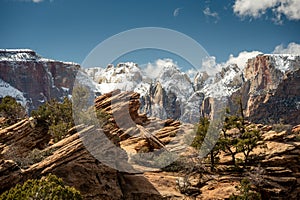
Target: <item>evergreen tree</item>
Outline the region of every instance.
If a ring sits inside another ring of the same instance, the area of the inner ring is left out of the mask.
[[[4,126],[8,126],[13,124],[17,122],[21,119],[25,117],[26,117],[26,112],[25,110],[20,103],[17,102],[14,98],[10,96],[6,96],[1,100],[0,107],[0,117],[4,117],[5,118],[5,122]]]
[[[244,166],[248,165],[250,153],[257,147],[260,146],[264,147],[265,146],[262,140],[262,133],[254,126],[251,127],[246,125],[243,114],[242,116],[232,115],[228,115],[225,119],[220,140],[221,147],[223,151],[231,154],[233,166],[237,166],[236,159],[236,154],[243,153],[244,157]]]
[[[73,118],[72,113],[72,102],[66,97],[65,97],[62,103],[58,102],[57,100],[53,99],[40,106],[37,111],[32,111],[31,116],[35,117],[38,120],[38,124],[44,126],[48,129],[48,133],[52,136],[55,141],[56,142],[60,140],[66,135],[68,130],[74,126]]]
[[[209,152],[209,158],[211,166],[210,165],[211,171],[215,171],[215,164],[218,159],[218,155],[220,151],[220,143],[216,140],[219,140],[218,135],[218,131],[220,130],[215,130],[213,124],[210,128],[210,123],[209,119],[204,117],[205,118],[201,118],[199,123],[197,126],[196,135],[191,145],[192,146],[199,150],[201,150],[204,152]],[[208,133],[209,128],[213,129]]]
[[[221,133],[220,141],[221,145],[221,149],[225,152],[231,153],[230,154],[232,158],[232,163],[235,167],[236,165],[236,154],[240,152],[240,146],[238,145],[240,141],[240,138],[244,131],[244,127],[242,123],[242,119],[240,117],[233,115],[235,116],[227,116],[225,119],[223,127]]]

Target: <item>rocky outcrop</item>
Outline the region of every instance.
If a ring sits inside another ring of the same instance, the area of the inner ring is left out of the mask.
[[[129,179],[124,175],[116,170],[109,167],[103,164],[93,157],[83,144],[81,138],[85,135],[90,135],[96,130],[91,127],[88,127],[77,133],[64,139],[59,142],[40,151],[38,155],[41,158],[30,164],[27,168],[22,168],[19,162],[20,160],[16,163],[17,151],[15,156],[4,152],[1,153],[0,170],[1,174],[0,179],[1,188],[0,193],[9,189],[19,183],[25,182],[27,179],[38,178],[49,173],[54,174],[62,178],[65,184],[73,186],[80,191],[84,198],[85,199],[110,199],[136,199],[139,195],[143,196],[143,199],[162,199],[162,198],[155,188],[145,179]],[[131,188],[140,186],[141,182],[143,185],[143,189],[140,193],[135,190],[128,190]],[[11,136],[18,134],[19,126],[15,126],[16,131],[10,132]],[[22,140],[25,142],[28,138],[24,137]]]
[[[36,108],[43,103],[53,98],[61,100],[65,96],[67,96],[72,93],[72,89],[74,81],[75,80],[77,71],[80,67],[79,64],[62,62],[48,59],[44,59],[31,50],[0,50],[0,79],[1,79],[14,88],[22,92],[27,101],[27,107],[29,111]]]
[[[300,151],[299,130],[299,125],[294,127],[295,128],[284,127],[284,125],[273,126],[258,124],[252,124],[251,127],[254,127],[262,132],[264,146],[256,147],[251,154],[252,160],[249,164],[248,162],[249,168],[242,175],[232,174],[232,176],[228,177],[228,180],[239,177],[240,180],[245,177],[249,179],[258,188],[256,188],[262,195],[262,199],[298,199],[300,194],[300,178],[299,174],[300,170],[300,160],[299,156]],[[230,155],[222,155],[219,163],[225,165],[231,160]],[[243,158],[243,154],[237,154],[237,158]]]
[[[27,157],[30,152],[34,149],[43,149],[47,146],[49,141],[50,141],[51,137],[44,128],[40,127],[35,127],[35,120],[32,118],[28,119],[25,119],[15,124],[4,129],[0,130],[0,144],[1,157],[5,159],[11,159],[12,156],[15,161],[19,162],[19,164],[22,162],[23,158]]]
[[[298,199],[300,196],[300,178],[299,174],[300,170],[300,157],[299,159],[300,151],[299,133],[298,126],[297,126],[290,130],[278,132],[272,130],[270,131],[266,131],[263,135],[266,146],[266,148],[262,149],[256,149],[253,154],[261,158],[259,168],[253,168],[253,174],[255,170],[257,174],[252,176],[254,178],[258,178],[257,181],[261,181],[260,186],[265,189],[262,190],[267,196],[272,197],[295,199]],[[260,171],[258,174],[259,169]]]
[[[102,135],[97,134],[99,130],[96,126],[79,125],[71,129],[65,139],[53,144],[50,142],[51,138],[45,130],[41,129],[35,120],[31,118],[25,119],[9,127],[0,130],[0,194],[10,188],[31,178],[38,178],[49,173],[52,173],[62,178],[65,183],[74,187],[79,190],[85,199],[136,199],[140,197],[144,199],[162,199],[163,197],[149,181],[141,175],[130,176],[120,172],[106,165],[97,159],[87,146],[91,146],[95,149],[100,149],[109,154],[113,153],[109,147],[105,148],[106,143]],[[180,123],[173,120],[162,121],[156,119],[158,127],[151,126],[142,128],[151,122],[146,116],[138,113],[139,105],[139,94],[128,92],[122,93],[118,90],[98,97],[95,101],[95,105],[96,109],[106,113],[108,123],[103,127],[103,131],[109,140],[118,147],[124,148],[123,153],[126,157],[126,151],[138,151],[138,147],[149,147],[159,149],[170,142],[170,140],[178,131]],[[126,113],[130,116],[135,126],[127,130],[123,127],[126,125],[115,119],[128,117]],[[122,171],[136,171],[128,161],[121,163]],[[148,131],[158,129],[157,134],[151,135],[145,135],[142,131]],[[157,145],[154,141],[158,141],[162,146]],[[120,140],[113,140],[116,138],[120,138]]]
[[[162,120],[155,118],[149,118],[144,114],[139,114],[140,96],[138,93],[126,92],[122,93],[118,90],[109,93],[105,94],[97,98],[95,102],[96,109],[101,110],[108,114],[111,117],[107,120],[112,123],[109,130],[104,129],[104,130],[109,138],[118,138],[120,146],[128,152],[135,155],[139,152],[152,152],[164,148],[171,152],[180,152],[180,149],[186,148],[184,137],[186,133],[193,129],[193,125],[182,124],[178,121],[172,119]]]
[[[240,185],[240,181],[245,178],[251,181],[255,190],[260,192],[262,199],[299,199],[300,195],[300,175],[299,177],[300,165],[299,155],[300,147],[299,137],[300,131],[300,125],[296,126],[291,129],[285,130],[279,130],[284,127],[273,127],[268,125],[256,124],[248,125],[257,128],[263,133],[263,140],[265,144],[265,148],[255,148],[251,155],[252,159],[247,168],[242,173],[231,169],[227,171],[226,168],[230,168],[230,155],[222,154],[215,172],[207,172],[204,165],[202,163],[202,172],[187,174],[168,172],[146,172],[145,176],[163,196],[173,199],[226,199],[233,194],[237,195],[241,192],[237,189]],[[179,192],[178,187],[182,179],[186,179],[189,188],[193,188],[193,194],[189,195]],[[188,168],[193,168],[198,165],[201,165],[199,160],[193,164],[188,162],[183,165]],[[238,154],[237,157],[242,158],[243,154]],[[191,151],[189,155],[192,155]]]
[[[87,128],[53,145],[39,151],[39,154],[36,154],[36,158],[35,163],[30,163],[27,167],[23,168],[20,158],[23,158],[23,163],[26,157],[19,157],[19,152],[22,156],[24,153],[19,151],[12,155],[5,151],[1,151],[1,161],[0,167],[1,175],[0,179],[2,192],[14,186],[18,183],[21,183],[30,178],[38,178],[48,173],[52,173],[62,178],[67,185],[71,185],[78,189],[85,198],[86,199],[121,199],[123,195],[118,180],[118,172],[102,164],[93,157],[85,148],[79,136],[81,134],[87,134],[92,131],[92,128]],[[22,128],[20,123],[13,131],[1,134],[17,135]],[[30,131],[20,140],[25,143],[28,139],[30,142]],[[22,124],[26,125],[27,121]],[[5,146],[7,143],[1,144]],[[32,151],[26,153],[30,154]]]

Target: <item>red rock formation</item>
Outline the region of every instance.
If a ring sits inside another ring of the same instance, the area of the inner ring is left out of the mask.
[[[289,71],[284,72],[276,67],[274,57],[267,55],[261,55],[249,60],[245,70],[245,77],[247,80],[241,88],[230,97],[229,108],[234,112],[238,111],[239,107],[236,103],[236,99],[241,98],[244,110],[244,115],[254,122],[277,123],[281,122],[291,124],[298,124],[300,121],[300,67],[300,61],[291,62],[291,66]]]
[[[23,92],[26,99],[31,101],[28,106],[30,110],[36,108],[44,102],[54,98],[60,99],[66,96],[72,92],[73,83],[75,79],[77,71],[80,66],[76,64],[44,59],[36,55],[36,53],[32,51],[24,51],[19,52],[10,52],[11,56],[20,54],[25,54],[33,58],[29,59],[15,59],[11,60],[8,55],[4,52],[0,52],[1,56],[4,53],[6,56],[4,60],[0,60],[0,79],[8,83],[13,87]],[[71,90],[67,91],[63,88],[68,88]]]

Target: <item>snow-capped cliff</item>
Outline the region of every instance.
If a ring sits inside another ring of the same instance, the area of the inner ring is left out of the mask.
[[[28,49],[0,49],[0,76],[1,82],[4,87],[0,87],[0,93],[2,97],[8,95],[15,97],[18,101],[27,106],[29,112],[31,110],[36,108],[43,103],[53,98],[60,99],[71,94],[73,85],[77,72],[80,67],[78,64],[74,63],[57,61],[45,58]]]
[[[145,113],[149,116],[161,118],[171,118],[180,120],[184,122],[197,122],[201,112],[207,113],[205,106],[210,106],[208,102],[218,102],[216,101],[207,101],[203,106],[203,101],[207,98],[214,98],[220,100],[240,96],[245,106],[245,115],[250,117],[257,112],[258,107],[262,110],[261,104],[268,105],[273,108],[277,101],[288,103],[289,107],[280,104],[281,113],[293,105],[294,112],[298,112],[300,107],[299,78],[297,74],[300,69],[300,56],[290,55],[278,55],[262,54],[248,60],[245,69],[240,69],[236,64],[224,65],[220,71],[213,76],[204,71],[194,72],[195,76],[191,77],[190,73],[181,71],[181,67],[169,59],[161,59],[153,65],[149,65],[143,68],[132,62],[120,63],[115,66],[110,64],[105,68],[98,67],[79,70],[80,66],[75,63],[57,61],[41,57],[31,50],[27,49],[7,50],[3,48],[0,52],[0,98],[10,94],[31,110],[52,98],[61,99],[72,94],[73,84],[77,81],[91,89],[97,95],[109,92],[118,89],[125,91],[132,91],[140,93],[140,99],[141,103],[140,112]],[[272,109],[272,116],[275,116],[276,109]],[[292,88],[285,88],[284,84],[292,86]]]
[[[214,77],[210,76],[204,72],[198,72],[196,76],[191,79],[187,73],[180,70],[179,66],[170,59],[164,59],[156,62],[156,66],[149,69],[149,65],[143,69],[134,63],[121,63],[116,66],[110,65],[105,68],[95,68],[85,69],[86,73],[96,81],[99,85],[100,92],[103,93],[109,92],[115,89],[120,89],[124,91],[134,91],[141,94],[141,106],[140,111],[146,113],[150,116],[162,118],[169,118],[178,119],[187,122],[197,122],[199,118],[199,113],[204,97],[211,96],[217,98],[227,95],[227,96],[238,89],[243,82],[242,73],[236,65],[231,65],[221,71]]]
[[[257,69],[257,64],[251,64],[252,60],[258,59],[261,55],[249,60],[246,68],[242,69],[235,64],[224,65],[221,70],[213,76],[208,75],[205,71],[200,71],[191,79],[186,72],[182,72],[178,66],[169,59],[160,60],[159,66],[150,68],[142,69],[133,63],[121,63],[116,66],[110,65],[104,69],[100,68],[86,69],[87,73],[99,83],[101,92],[108,92],[114,89],[118,89],[137,92],[141,94],[141,106],[140,111],[146,113],[150,116],[162,118],[172,118],[181,120],[187,122],[197,122],[202,103],[205,98],[214,98],[221,101],[225,97],[230,97],[241,89],[248,80],[253,81],[250,77],[256,77]],[[278,84],[274,84],[268,83],[270,88],[273,84],[275,91],[279,83],[285,78],[285,74],[299,69],[300,60],[300,56],[271,54],[273,55],[264,55],[269,65],[273,66],[274,70],[281,75],[276,80]],[[267,63],[263,63],[259,67],[261,70]],[[252,92],[259,92],[259,88],[255,88]],[[265,72],[259,72],[261,75]]]

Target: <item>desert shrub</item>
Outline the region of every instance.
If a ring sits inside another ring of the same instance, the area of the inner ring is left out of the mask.
[[[240,187],[238,187],[239,192],[240,190],[240,195],[236,195],[232,194],[229,198],[231,200],[261,200],[261,195],[258,193],[252,190],[252,186],[250,181],[247,179],[242,179]]]
[[[292,125],[284,124],[273,124],[272,126],[272,130],[276,132],[289,131],[292,129]]]
[[[186,165],[185,167],[184,163],[181,162],[177,160],[178,161],[175,161],[172,163],[162,168],[162,171],[169,172],[176,172],[185,171],[186,169]]]
[[[180,157],[180,158],[176,160],[170,164],[162,168],[163,171],[169,172],[173,172],[188,171],[189,165],[188,160],[187,162],[187,158]]]
[[[16,147],[11,147],[8,153],[7,154],[8,158],[9,158],[15,161],[19,167],[25,169],[29,167],[31,165],[37,163],[41,161],[47,157],[53,154],[53,152],[57,149],[55,148],[54,148],[46,150],[40,150],[36,148],[29,152],[27,156],[21,156],[16,153],[16,152],[20,151],[15,148]]]
[[[205,167],[203,163],[203,159],[195,157],[190,157],[180,156],[179,158],[170,164],[162,168],[163,171],[170,172],[182,172],[186,174],[191,173],[197,173],[199,174],[205,171],[206,171]]]
[[[109,119],[111,118],[111,115],[100,109],[96,110],[95,107],[92,106],[88,108],[88,109],[80,111],[81,112],[75,111],[77,112],[75,116],[77,121],[76,122],[77,124],[94,125],[95,125],[102,128],[109,123]]]
[[[5,118],[5,122],[1,125],[4,127],[11,125],[17,122],[26,116],[26,112],[25,108],[12,97],[10,96],[5,96],[0,102],[0,117],[1,117]]]
[[[72,124],[64,122],[59,122],[61,123],[50,125],[49,128],[48,133],[54,138],[54,142],[57,142],[64,138],[68,132],[68,131],[72,126]]]
[[[131,156],[131,162],[136,163],[134,164],[144,165],[150,167],[158,168],[162,168],[166,166],[171,164],[178,156],[173,153],[167,152],[161,152],[156,151],[152,152],[143,152],[145,153],[140,152]]]
[[[73,89],[72,96],[73,112],[73,116],[76,121],[76,124],[93,125],[94,125],[100,128],[105,128],[105,126],[110,125],[112,124],[109,120],[111,117],[111,115],[104,111],[100,109],[96,109],[94,102],[93,94],[91,94],[90,90],[88,87],[81,85],[75,85]]]
[[[34,179],[28,180],[22,185],[18,184],[13,188],[5,192],[0,196],[0,200],[25,200],[36,199],[51,200],[55,199],[60,200],[70,199],[71,200],[81,200],[82,198],[80,192],[73,187],[65,186],[61,178],[56,177],[55,175],[50,174],[40,179]]]
[[[208,130],[210,122],[209,122],[208,118],[201,118],[199,124],[196,125],[196,135],[191,145],[192,146],[196,148],[196,149],[200,149],[201,147]]]

